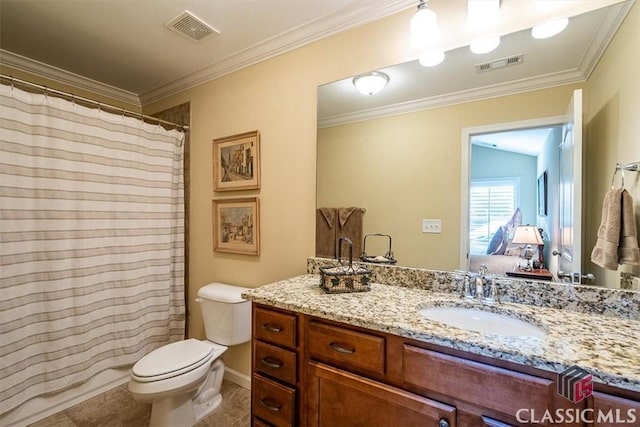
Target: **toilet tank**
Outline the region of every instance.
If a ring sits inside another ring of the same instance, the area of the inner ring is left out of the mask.
[[[198,292],[198,297],[196,301],[200,303],[206,336],[207,340],[226,346],[235,345],[249,341],[251,337],[251,302],[240,297],[241,293],[250,289],[248,288],[219,283],[213,283],[203,286]]]

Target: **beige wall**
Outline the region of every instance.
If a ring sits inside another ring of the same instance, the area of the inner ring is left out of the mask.
[[[532,92],[427,110],[391,117],[321,129],[318,133],[318,206],[357,206],[366,208],[364,233],[380,232],[398,237],[392,242],[395,255],[401,265],[449,270],[458,269],[460,264],[461,133],[464,128],[561,115],[565,112],[573,91],[580,85],[569,85]],[[423,234],[420,228],[422,218],[442,219],[442,234]],[[376,255],[385,253],[374,247],[375,252],[370,252],[368,239],[366,252]]]
[[[627,163],[640,161],[640,30],[640,4],[636,2],[587,83],[587,108],[585,203],[586,208],[584,212],[585,226],[585,270],[596,275],[598,284],[617,285],[619,280],[619,273],[599,268],[589,260],[591,251],[596,242],[597,230],[600,222],[602,201],[605,193],[609,188],[616,162]],[[635,199],[636,223],[640,224],[638,218],[640,195],[640,173],[626,172],[625,186]],[[633,271],[640,275],[640,268],[625,266],[618,269],[622,271]]]
[[[145,107],[145,113],[149,114],[185,102],[191,102],[191,191],[190,280],[191,286],[189,298],[193,301],[200,286],[214,281],[253,287],[306,272],[306,257],[314,255],[315,227],[316,89],[320,84],[409,59],[406,40],[411,10],[372,24],[346,32],[212,81]],[[261,132],[261,190],[215,194],[216,198],[256,195],[260,198],[261,251],[259,257],[216,253],[212,249],[211,201],[213,197],[211,150],[212,139],[256,129]],[[250,345],[232,347],[225,356],[226,365],[248,375],[250,370]],[[202,321],[197,305],[191,304],[189,335],[200,338],[204,337]]]
[[[406,45],[408,24],[412,11],[407,11],[366,26],[337,35],[196,87],[146,107],[144,112],[151,113],[185,102],[191,102],[192,121],[191,224],[190,299],[195,298],[198,289],[206,283],[217,281],[253,287],[305,272],[305,259],[314,253],[316,161],[316,89],[318,85],[370,70],[412,59]],[[427,146],[436,155],[431,176],[441,177],[429,190],[433,204],[421,208],[425,215],[444,218],[444,234],[428,241],[429,251],[454,266],[459,254],[451,247],[458,246],[459,229],[448,226],[450,218],[459,218],[460,144],[460,128],[564,113],[567,102],[563,100],[553,107],[547,104],[549,98],[566,98],[572,86],[541,93],[530,93],[513,97],[518,108],[505,108],[497,99],[424,112],[429,121],[424,126],[431,134]],[[212,253],[211,200],[214,196],[212,186],[211,139],[255,129],[261,132],[262,190],[230,194],[215,194],[219,198],[243,195],[259,195],[261,204],[261,253],[259,257]],[[225,358],[227,365],[246,374],[250,372],[250,348],[248,344],[230,349]],[[196,305],[191,313],[190,336],[204,337],[201,317]],[[640,160],[637,153],[626,153],[622,159]],[[443,122],[453,122],[453,129],[443,128]],[[450,191],[437,191],[441,185],[451,186]],[[629,119],[631,109],[625,105],[625,118]],[[634,71],[625,71],[630,78],[638,69],[636,63]],[[596,101],[590,99],[590,111],[598,111],[592,104]],[[637,88],[634,99],[629,105],[637,105]],[[633,14],[637,25],[637,5]],[[638,141],[637,127],[634,141]],[[596,73],[608,74],[603,69]],[[638,123],[637,118],[627,123]],[[612,97],[614,89],[607,91]]]
[[[82,97],[107,104],[115,107],[122,108],[135,112],[141,112],[142,108],[139,106],[120,101],[106,96],[94,93],[90,91],[79,89],[69,85],[50,80],[47,78],[35,75],[9,67],[0,64],[0,73],[9,76],[45,86],[57,90],[73,94],[77,96]]]
[[[194,299],[199,288],[209,282],[219,281],[253,287],[305,272],[305,259],[314,253],[314,236],[316,176],[316,89],[318,85],[356,74],[412,59],[407,43],[408,22],[414,10],[408,11],[326,39],[199,86],[145,107],[145,113],[149,114],[186,102],[191,102],[192,121],[191,222],[190,300]],[[588,83],[587,176],[587,204],[599,206],[616,161],[640,161],[640,123],[638,116],[640,97],[638,51],[639,7],[637,3],[616,39]],[[459,255],[451,247],[457,245],[459,229],[449,226],[450,218],[459,218],[460,127],[558,114],[562,112],[547,104],[547,99],[567,96],[570,86],[545,92],[517,95],[512,99],[517,108],[503,108],[496,99],[417,113],[424,116],[430,135],[420,150],[421,157],[432,163],[429,178],[436,178],[427,190],[433,203],[421,207],[420,216],[443,217],[444,234],[424,242],[432,256],[454,265]],[[262,137],[262,189],[258,191],[218,194],[214,197],[258,195],[261,202],[261,255],[257,257],[212,253],[211,214],[212,184],[211,139],[254,129],[260,130]],[[137,107],[73,89],[2,67],[2,72],[133,110]],[[230,349],[225,358],[227,365],[248,375],[250,369],[249,344]],[[196,305],[191,304],[192,309],[189,335],[204,338],[201,317]],[[590,207],[585,213],[590,235],[594,235],[599,219],[599,208]],[[626,174],[636,200],[640,199],[638,174]],[[599,166],[595,160],[606,158],[606,166]],[[451,123],[451,129],[444,127],[441,123]],[[390,120],[408,120],[399,117]]]

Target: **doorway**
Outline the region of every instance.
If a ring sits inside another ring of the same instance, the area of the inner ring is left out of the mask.
[[[463,129],[462,136],[461,227],[460,268],[469,271],[481,264],[488,265],[490,273],[504,275],[519,259],[508,257],[514,253],[506,253],[508,239],[513,236],[499,235],[498,231],[513,230],[504,225],[531,224],[543,229],[544,249],[543,254],[544,266],[551,270],[554,261],[551,256],[558,228],[557,199],[559,156],[558,147],[561,141],[563,117],[546,118]]]

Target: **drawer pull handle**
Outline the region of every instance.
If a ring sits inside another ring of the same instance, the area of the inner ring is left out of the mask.
[[[284,364],[279,360],[272,358],[266,357],[261,360],[261,364],[271,368],[281,368]]]
[[[342,346],[342,345],[332,342],[328,344],[331,348],[337,352],[344,354],[351,354],[355,353],[355,349]]]
[[[449,427],[449,423],[447,419],[445,418],[441,418],[438,422],[438,427]]]
[[[282,332],[283,328],[282,327],[274,326],[271,325],[267,323],[264,323],[262,326],[263,329],[269,332],[279,333]]]
[[[280,411],[282,407],[269,398],[262,398],[260,402],[262,406],[269,410],[270,411],[274,412],[278,412]]]

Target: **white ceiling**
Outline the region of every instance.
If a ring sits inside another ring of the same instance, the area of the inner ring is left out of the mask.
[[[471,136],[471,143],[480,146],[500,150],[518,153],[536,157],[540,154],[549,135],[554,127],[543,127],[541,128],[532,128],[477,135]]]
[[[416,0],[0,0],[0,64],[37,74],[133,104],[145,104],[325,37],[416,6]],[[501,35],[515,32],[560,12],[570,16],[622,0],[553,0],[545,3],[554,5],[554,11],[538,10],[533,0],[501,0],[503,18],[497,29]],[[441,45],[446,51],[466,45],[473,34],[465,29],[466,0],[429,0],[429,6],[438,12],[442,30]],[[166,28],[165,24],[187,9],[221,33],[196,43]],[[451,93],[447,85],[464,79],[456,76],[439,85],[443,92]]]
[[[417,4],[409,0],[0,0],[0,63],[31,71],[43,71],[55,77],[61,74],[50,66],[78,75],[77,81],[84,78],[112,87],[121,100],[135,103],[146,102],[186,88],[352,27],[384,17]],[[196,43],[164,26],[186,9],[221,33]]]

